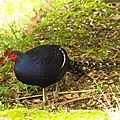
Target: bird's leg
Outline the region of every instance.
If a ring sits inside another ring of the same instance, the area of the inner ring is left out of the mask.
[[[55,100],[58,98],[59,86],[59,82],[57,82],[56,85],[55,91],[53,91],[53,95]]]
[[[49,103],[46,92],[46,88],[47,87],[43,88],[43,101],[42,105],[44,106],[45,105],[49,105]]]
[[[47,89],[43,88],[43,103],[46,103],[46,97],[47,99],[46,95],[46,91],[45,90]]]

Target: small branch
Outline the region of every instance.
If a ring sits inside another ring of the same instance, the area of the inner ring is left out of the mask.
[[[93,91],[92,92],[97,90],[98,89],[93,89],[91,90],[87,90],[75,91],[71,91],[61,92],[57,93],[60,95],[61,94],[73,94],[78,93],[89,92]],[[42,97],[44,95],[40,94],[42,95],[36,95],[24,97],[18,98],[21,100],[25,99],[29,99],[33,98]],[[49,96],[54,95],[51,93],[46,94]]]
[[[68,104],[68,103],[77,101],[85,99],[92,98],[94,96],[89,96],[85,97],[81,97],[70,100],[64,102],[56,103],[54,104],[58,106],[59,105],[63,105]]]
[[[81,97],[70,100],[63,102],[53,104],[57,106],[59,105],[63,105],[68,104],[68,103],[77,101],[86,99],[95,97],[95,98],[101,94],[96,94],[98,95],[94,95],[90,96],[90,95],[85,97]],[[120,93],[106,93],[103,95],[111,95],[116,94],[120,95]]]

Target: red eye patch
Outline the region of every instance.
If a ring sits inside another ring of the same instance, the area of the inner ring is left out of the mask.
[[[8,58],[9,58],[14,61],[17,60],[18,56],[19,55],[13,53],[9,55]]]

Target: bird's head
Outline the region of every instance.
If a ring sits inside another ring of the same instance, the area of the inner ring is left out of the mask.
[[[17,62],[15,61],[19,61],[22,57],[23,55],[24,54],[18,51],[13,51],[11,52],[10,52],[7,58],[7,59]]]

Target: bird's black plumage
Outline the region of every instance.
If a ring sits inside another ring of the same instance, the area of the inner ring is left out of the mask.
[[[16,51],[12,51],[9,55],[16,54],[20,57],[15,61],[14,70],[15,74],[17,78],[17,79],[26,84],[33,85],[38,85],[42,87],[45,87],[57,82],[63,77],[66,72],[68,68],[68,62],[69,60],[67,54],[65,50],[56,45],[44,45],[32,49],[28,51],[24,54],[20,52]]]
[[[65,50],[59,46],[57,45],[52,45],[46,44],[48,45],[44,45],[37,47],[36,47],[24,53],[17,51],[12,51],[8,56],[8,58],[15,62],[14,67],[14,71],[17,78],[17,79],[23,83],[30,85],[36,85],[40,86],[44,88],[61,80],[67,71],[77,75],[80,76],[84,75],[85,74],[84,69],[86,67],[93,69],[100,69],[100,68],[105,66],[109,66],[109,64],[104,62],[99,63],[97,62],[87,62],[89,61],[84,62],[80,62],[74,61],[69,59]],[[116,66],[115,62],[113,65]],[[44,94],[43,96],[45,96]],[[45,102],[45,99],[44,100]]]
[[[44,45],[37,47],[36,47],[30,50],[25,53],[22,53],[18,51],[13,51],[9,54],[8,58],[9,58],[14,61],[15,61],[14,70],[17,79],[26,84],[33,85],[37,85],[43,87],[43,88],[57,82],[61,80],[67,71],[80,76],[84,75],[84,67],[100,69],[101,67],[108,66],[109,64],[104,62],[100,63],[94,62],[87,62],[89,61],[84,62],[80,62],[74,61],[69,59],[65,50],[59,46],[57,45],[52,45],[46,44],[48,45]],[[17,58],[13,58],[15,57],[16,54],[17,56]],[[117,64],[112,64],[115,65]]]

